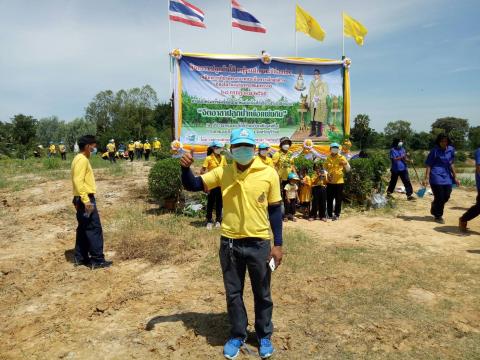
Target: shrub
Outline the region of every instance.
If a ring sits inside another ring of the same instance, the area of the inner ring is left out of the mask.
[[[62,166],[60,158],[52,157],[51,158],[47,158],[43,159],[43,166],[44,168],[49,170],[58,169]]]
[[[178,200],[182,187],[180,176],[180,168],[179,159],[169,158],[157,161],[150,171],[148,179],[149,190],[150,194],[155,200],[172,199]]]
[[[307,159],[303,156],[298,156],[300,157],[295,158],[294,164],[298,171],[299,171],[303,168],[304,168],[308,171],[306,172],[311,175],[313,172],[314,163],[313,160],[309,160]]]
[[[455,158],[455,162],[458,163],[465,163],[467,159],[467,157],[466,153],[462,151],[458,151],[456,154]]]

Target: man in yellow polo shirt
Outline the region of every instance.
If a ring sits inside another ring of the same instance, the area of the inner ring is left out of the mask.
[[[75,254],[74,256],[76,265],[83,265],[88,266],[92,269],[109,267],[113,263],[110,261],[106,261],[104,256],[103,249],[104,241],[102,228],[95,200],[96,186],[93,171],[89,159],[96,146],[96,140],[94,136],[89,135],[85,135],[78,140],[80,153],[73,159],[71,167],[71,174],[73,189],[73,203],[76,209],[76,215],[78,223],[76,234]]]
[[[195,177],[190,169],[193,159],[192,153],[184,154],[181,160],[182,172],[182,182],[187,190],[194,191],[209,190],[217,187],[221,187],[223,202],[223,221],[221,227],[221,237],[219,254],[225,287],[228,313],[231,327],[230,336],[224,347],[224,357],[231,359],[237,356],[247,336],[247,316],[243,299],[244,282],[246,269],[248,269],[255,301],[255,328],[259,344],[259,353],[262,358],[270,357],[274,351],[270,338],[273,332],[272,315],[273,306],[270,289],[271,271],[268,263],[272,260],[278,268],[282,259],[282,229],[281,196],[278,176],[274,169],[255,157],[255,136],[251,129],[240,128],[232,131],[230,140],[233,163],[224,167],[218,167],[200,177]],[[270,248],[270,229],[273,231],[274,247]]]
[[[329,217],[334,221],[339,220],[343,198],[344,178],[344,171],[350,171],[350,166],[347,160],[343,155],[339,154],[340,145],[337,143],[332,143],[330,146],[330,151],[331,153],[327,158],[325,162],[324,167],[328,174],[327,177],[327,212]],[[335,200],[335,208],[333,205]]]
[[[135,149],[135,145],[133,141],[134,140],[130,140],[127,146],[128,154],[130,161],[133,162],[134,155]]]
[[[158,159],[159,153],[161,149],[161,143],[156,136],[155,138],[154,136],[154,140],[152,144],[153,146],[153,152],[156,159],[157,161]]]
[[[116,147],[114,141],[114,139],[111,139],[107,145],[106,147],[108,152],[110,163],[115,162],[116,162],[115,151],[116,153]]]
[[[143,145],[141,141],[139,140],[138,139],[135,143],[135,148],[136,158],[137,160],[141,160],[142,159],[143,149]]]
[[[144,144],[144,148],[143,146],[145,159],[148,162],[151,151],[151,145],[148,139],[147,138]]]
[[[48,153],[48,157],[52,157],[53,155],[53,158],[56,154],[56,148],[55,144],[51,141],[49,142]]]

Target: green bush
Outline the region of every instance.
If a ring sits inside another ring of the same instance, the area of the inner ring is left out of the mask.
[[[295,166],[296,167],[298,172],[303,168],[307,170],[307,174],[311,175],[314,171],[314,164],[313,160],[309,160],[307,159],[303,156],[298,156],[300,157],[295,158],[294,162]]]
[[[55,169],[60,169],[62,165],[60,159],[55,157],[50,157],[52,158],[47,158],[43,159],[43,165],[44,169],[52,170]]]
[[[466,153],[462,151],[458,151],[456,154],[455,158],[455,162],[458,163],[465,163],[467,159],[467,155]]]
[[[179,159],[169,158],[157,161],[150,171],[148,181],[150,195],[156,200],[171,199],[178,200],[182,187],[180,176],[180,168]]]

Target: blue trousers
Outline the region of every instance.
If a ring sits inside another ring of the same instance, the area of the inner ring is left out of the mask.
[[[103,250],[104,241],[103,236],[103,232],[94,196],[90,194],[90,202],[95,205],[94,211],[87,217],[85,213],[85,206],[79,197],[74,197],[73,202],[77,210],[76,213],[78,224],[76,232],[75,255],[76,262],[97,263],[105,261]]]

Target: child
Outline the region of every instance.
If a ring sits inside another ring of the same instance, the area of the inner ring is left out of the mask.
[[[296,206],[298,199],[298,187],[297,183],[301,180],[299,179],[298,175],[291,171],[288,176],[288,183],[284,186],[285,196],[286,207],[285,212],[285,217],[284,221],[288,221],[288,219],[295,222],[296,220],[295,216],[296,210]]]
[[[310,206],[311,200],[312,186],[311,179],[307,172],[305,168],[301,168],[300,171],[300,180],[299,201],[303,211],[305,219],[309,217]]]
[[[313,194],[312,206],[309,221],[317,220],[326,221],[326,213],[327,193],[326,189],[327,183],[327,173],[324,169],[322,163],[318,163],[315,169],[315,173],[312,177],[311,181],[312,187],[312,196]]]

